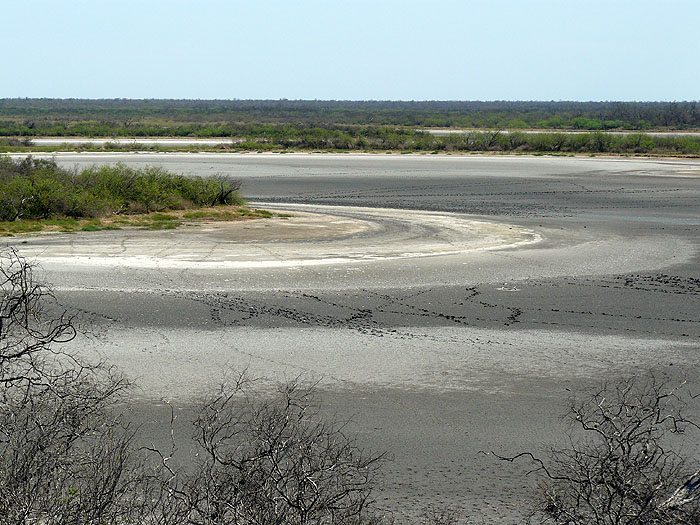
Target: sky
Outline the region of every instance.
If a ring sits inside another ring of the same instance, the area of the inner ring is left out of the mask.
[[[314,0],[86,1],[0,0],[0,11],[3,21],[0,37],[0,97],[111,98],[410,100],[578,100],[675,101],[700,99],[700,0],[585,0],[534,0],[510,1]]]

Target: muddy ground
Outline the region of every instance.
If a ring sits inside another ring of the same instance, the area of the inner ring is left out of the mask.
[[[353,417],[362,445],[392,453],[379,503],[400,520],[411,520],[429,505],[453,506],[476,522],[517,522],[525,513],[536,478],[523,478],[524,466],[501,463],[480,452],[494,450],[507,454],[539,448],[564,436],[561,416],[569,394],[595,386],[600,380],[651,370],[687,379],[696,391],[700,385],[700,165],[697,161],[527,157],[332,155],[78,155],[56,156],[65,165],[121,161],[132,165],[154,164],[196,174],[226,172],[242,178],[244,194],[258,206],[289,211],[299,222],[305,213],[318,213],[332,224],[331,234],[292,238],[265,233],[266,237],[184,231],[139,233],[135,238],[119,231],[6,240],[40,262],[63,303],[91,320],[94,336],[78,343],[85,352],[97,349],[136,380],[134,417],[144,423],[144,437],[161,440],[168,415],[159,399],[166,397],[178,405],[183,426],[196,399],[217,381],[226,367],[243,368],[267,377],[302,374],[318,378],[326,410]],[[500,231],[491,244],[470,244],[474,238]],[[450,228],[436,225],[434,211],[445,222]],[[264,228],[285,228],[282,220]],[[697,449],[697,435],[687,445]],[[95,259],[75,257],[93,252]]]

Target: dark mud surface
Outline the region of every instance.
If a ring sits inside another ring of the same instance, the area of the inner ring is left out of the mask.
[[[700,391],[700,166],[699,162],[579,158],[284,155],[147,155],[57,156],[66,165],[121,161],[134,165],[153,164],[198,174],[224,172],[242,177],[244,195],[269,207],[293,203],[409,209],[468,214],[474,219],[512,225],[539,234],[540,242],[494,251],[481,251],[415,259],[358,261],[309,267],[253,268],[169,268],[74,264],[68,259],[43,264],[63,303],[92,321],[95,336],[84,347],[95,347],[137,379],[135,417],[145,423],[142,432],[149,438],[165,440],[167,413],[157,400],[171,398],[185,422],[197,397],[217,381],[225,367],[247,367],[255,374],[273,377],[300,373],[319,378],[325,410],[353,417],[362,443],[393,455],[379,503],[400,520],[413,518],[429,505],[453,506],[476,522],[517,522],[525,513],[535,479],[523,478],[524,466],[501,463],[480,452],[494,450],[505,454],[538,449],[564,436],[561,417],[571,392],[589,389],[601,380],[653,369],[676,378],[687,377],[692,388]],[[50,241],[28,241],[38,258],[51,255]],[[331,252],[339,245],[322,243]],[[283,261],[285,254],[270,247]]]

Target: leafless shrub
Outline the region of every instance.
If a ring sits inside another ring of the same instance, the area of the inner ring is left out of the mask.
[[[212,201],[211,206],[231,204],[234,200],[236,193],[241,188],[241,181],[230,176],[218,173],[213,179],[218,183],[218,192]]]
[[[76,330],[71,318],[64,314],[51,318],[45,317],[45,307],[54,297],[51,289],[46,285],[35,280],[31,264],[23,258],[13,249],[0,251],[0,383],[15,384],[43,381],[56,374],[60,377],[62,370],[53,371],[46,362],[47,358],[59,352],[52,345],[68,342],[76,336]]]
[[[359,523],[370,509],[372,490],[376,487],[379,468],[384,456],[365,453],[346,432],[346,423],[322,416],[313,400],[315,388],[297,380],[282,383],[273,397],[259,396],[243,373],[206,400],[195,423],[195,440],[198,446],[196,469],[183,475],[168,467],[170,473],[169,488],[172,497],[171,508],[178,507],[181,521],[206,525],[231,524],[278,524]],[[159,453],[166,466],[169,458]]]
[[[90,363],[60,349],[61,344],[70,341],[77,334],[72,318],[66,315],[46,316],[45,306],[53,297],[51,289],[35,279],[32,265],[13,250],[0,251],[0,514],[5,524],[103,523],[126,519],[143,507],[143,498],[125,489],[142,476],[142,468],[132,463],[132,432],[111,409],[128,385],[118,373],[101,363]]]
[[[152,525],[172,525],[361,523],[367,514],[383,456],[365,453],[347,433],[347,422],[323,416],[314,401],[314,387],[301,381],[287,381],[272,395],[261,395],[243,373],[206,399],[194,423],[196,454],[195,467],[183,471],[172,467],[169,456],[151,447],[157,462],[136,453],[133,431],[115,408],[129,385],[116,371],[102,363],[93,363],[60,348],[77,335],[73,318],[65,314],[47,315],[46,304],[54,297],[50,288],[35,279],[32,265],[13,250],[0,251],[0,513],[2,524],[69,524],[142,523]]]
[[[566,447],[552,447],[548,458],[541,459],[528,452],[511,457],[496,456],[509,461],[524,457],[530,459],[534,465],[533,472],[542,476],[538,484],[539,496],[535,516],[546,522],[565,524],[700,524],[699,473],[688,467],[688,460],[674,448],[671,438],[675,435],[698,429],[698,425],[684,414],[687,406],[693,399],[683,386],[673,388],[653,375],[603,385],[588,398],[572,400],[566,417],[573,427]]]

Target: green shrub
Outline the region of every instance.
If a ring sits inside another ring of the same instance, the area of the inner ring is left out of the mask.
[[[157,167],[134,169],[121,164],[111,166],[91,167],[78,172],[73,172],[60,168],[54,161],[34,159],[30,157],[20,160],[0,156],[0,221],[12,221],[20,219],[46,219],[56,217],[97,218],[115,214],[161,212],[166,210],[192,208],[222,204],[238,204],[242,202],[237,191],[238,182],[226,177],[207,178],[178,175]],[[173,220],[168,217],[157,220]]]
[[[676,140],[678,151],[684,154],[696,154],[700,152],[700,140],[696,137],[681,137]]]

